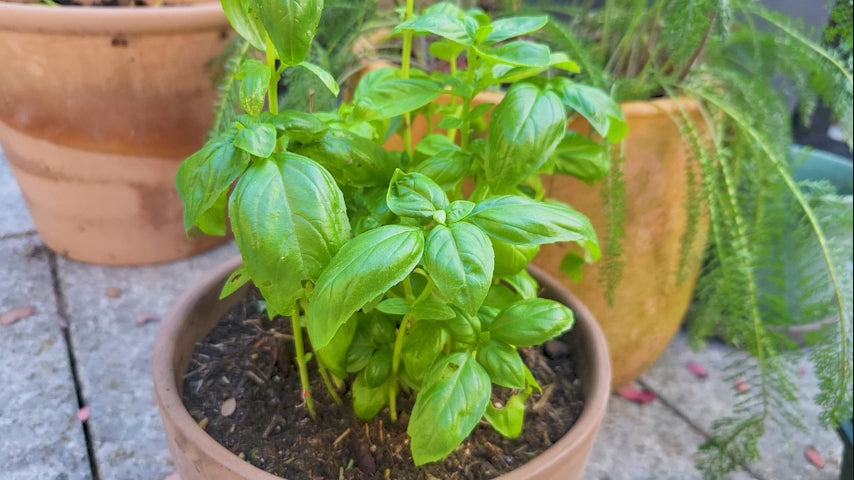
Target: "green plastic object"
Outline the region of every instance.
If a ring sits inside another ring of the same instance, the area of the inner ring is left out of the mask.
[[[840,195],[851,195],[854,188],[854,168],[852,168],[852,160],[826,151],[795,145],[792,149],[792,160],[795,166],[794,178],[799,181],[810,180],[814,181],[825,180],[832,184]]]

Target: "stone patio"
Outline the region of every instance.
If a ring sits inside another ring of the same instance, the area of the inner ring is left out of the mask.
[[[62,258],[43,248],[7,164],[0,151],[0,314],[25,305],[34,307],[34,314],[0,329],[0,476],[5,480],[133,480],[161,480],[173,470],[153,396],[150,369],[152,347],[159,322],[137,323],[139,315],[162,316],[184,287],[208,270],[238,252],[232,243],[198,256],[169,264],[141,267],[109,267],[85,264]],[[692,351],[681,333],[658,361],[636,384],[655,393],[657,399],[648,404],[636,404],[614,394],[585,475],[589,479],[700,479],[693,458],[713,421],[729,411],[736,392],[723,370],[733,351],[717,344],[697,353]],[[816,406],[810,400],[818,387],[805,361],[803,372],[797,379],[802,391],[801,409],[809,430],[782,432],[772,424],[761,443],[763,459],[731,476],[736,479],[794,479],[827,480],[838,478],[842,449],[836,434],[818,426]],[[827,462],[821,470],[806,460],[804,449],[813,446]],[[708,370],[709,378],[699,379],[685,368],[688,361],[696,361]],[[91,409],[87,420],[80,422],[77,411],[85,405]],[[105,294],[110,287],[120,290],[117,298]]]

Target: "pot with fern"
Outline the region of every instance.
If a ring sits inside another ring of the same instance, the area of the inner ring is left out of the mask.
[[[209,126],[216,92],[211,60],[220,54],[231,33],[219,3],[209,1],[157,2],[104,6],[96,2],[0,2],[0,62],[5,70],[0,80],[0,143],[42,239],[55,252],[80,260],[108,264],[135,264],[167,261],[197,253],[221,242],[220,238],[204,237],[188,240],[183,230],[181,205],[172,182],[180,160],[203,144]]]
[[[696,107],[672,109],[668,114],[669,129],[677,131],[688,155],[680,174],[686,197],[674,213],[685,226],[678,243],[668,249],[674,261],[664,274],[691,286],[697,274],[689,260],[703,251],[702,268],[692,297],[683,297],[673,315],[661,348],[678,328],[688,306],[688,332],[695,344],[712,334],[733,343],[751,356],[750,361],[739,362],[740,374],[761,379],[760,399],[717,423],[702,451],[700,467],[710,477],[757,458],[756,444],[766,422],[775,419],[785,423],[798,417],[789,408],[794,395],[790,362],[797,357],[796,345],[779,332],[792,325],[821,320],[823,327],[811,335],[811,354],[821,386],[822,422],[834,429],[852,417],[852,335],[850,241],[838,243],[827,234],[843,225],[832,219],[845,211],[835,208],[829,213],[793,177],[789,160],[792,126],[788,98],[796,98],[801,118],[808,119],[819,100],[833,112],[850,147],[852,134],[851,1],[829,2],[831,22],[823,32],[813,32],[752,0],[730,2],[663,0],[657,1],[540,3],[554,17],[547,29],[549,43],[568,52],[582,67],[578,80],[607,90],[624,105],[638,101],[663,102],[662,98],[686,98]],[[617,201],[605,202],[618,210],[608,215],[610,229],[603,232],[606,258],[624,231],[628,237],[616,264],[634,262],[632,208],[640,208],[631,196],[630,158],[626,153],[624,161],[614,162],[605,186],[616,185]],[[764,289],[765,281],[782,282],[785,270],[798,267],[802,259],[768,253],[781,237],[788,236],[792,220],[817,254],[808,269],[810,281],[796,288],[797,295],[781,294],[787,290]],[[613,355],[620,354],[620,329],[631,329],[643,308],[617,319],[598,309],[583,290],[577,290],[603,325]],[[614,309],[620,307],[623,293],[632,289],[627,275],[616,284]],[[660,170],[659,164],[654,161],[633,168]],[[620,370],[620,359],[614,358],[615,370]],[[657,232],[651,231],[650,241],[657,241]],[[656,341],[638,337],[635,342]],[[606,259],[603,270],[611,269]]]
[[[396,30],[404,45],[401,67],[376,70],[361,78],[352,100],[334,112],[308,113],[278,108],[277,79],[289,69],[305,68],[337,94],[337,84],[325,70],[305,60],[321,11],[321,2],[265,0],[242,2],[226,0],[222,3],[234,27],[265,60],[250,54],[236,65],[241,81],[237,100],[245,113],[182,164],[176,180],[185,205],[186,226],[219,233],[227,214],[242,257],[222,266],[181,298],[167,317],[156,341],[154,364],[155,389],[171,451],[181,478],[273,478],[306,475],[327,478],[413,477],[430,474],[442,478],[456,472],[471,478],[580,478],[605,409],[610,385],[607,347],[593,317],[558,284],[528,264],[532,249],[551,242],[577,242],[591,261],[600,253],[590,221],[566,204],[540,197],[525,182],[552,159],[550,154],[566,135],[567,107],[575,109],[583,97],[566,95],[572,84],[538,75],[555,67],[575,68],[568,58],[538,44],[512,40],[542,27],[543,16],[492,20],[481,12],[443,3],[415,16],[413,1],[407,2],[406,18]],[[408,63],[412,38],[441,32],[433,52],[452,60],[466,50],[468,67],[446,73],[420,71]],[[549,417],[569,431],[524,433],[522,418],[529,422],[575,385],[584,401],[571,428],[565,414]],[[226,361],[213,351],[231,350],[233,336],[212,338],[232,319],[249,328],[244,360]],[[263,409],[242,393],[248,378],[265,389],[285,381],[289,386]],[[472,106],[473,97],[492,83],[513,84],[498,105]],[[249,410],[265,413],[258,437],[273,437],[272,448],[252,443],[244,434]],[[548,358],[574,358],[577,380],[550,375],[540,364]],[[420,116],[432,121],[448,132],[413,139],[411,123]],[[299,433],[351,418],[354,423],[333,433],[304,441]],[[231,367],[260,359],[267,363],[229,379]],[[400,131],[404,151],[383,148],[388,133]],[[477,462],[471,451],[489,445],[494,462]],[[492,441],[465,443],[467,437],[494,430]],[[476,128],[488,108],[493,109],[485,137]],[[322,458],[322,464],[303,471],[305,454]],[[543,438],[543,452],[527,447],[533,437]],[[434,102],[443,93],[455,98],[444,104]],[[468,178],[472,190],[464,195],[462,184]],[[281,420],[296,415],[294,423]]]

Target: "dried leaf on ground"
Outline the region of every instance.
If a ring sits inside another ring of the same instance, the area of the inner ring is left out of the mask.
[[[105,290],[105,294],[107,297],[114,298],[118,298],[121,294],[121,290],[118,288],[114,287],[110,287]]]
[[[33,306],[21,306],[8,311],[0,315],[0,325],[10,325],[20,320],[28,317],[32,315],[35,310]]]
[[[640,389],[632,385],[626,385],[618,390],[618,394],[623,398],[637,403],[644,404],[651,402],[656,398],[655,392],[645,389]]]
[[[88,420],[90,416],[91,412],[91,407],[87,405],[79,409],[76,415],[78,419],[80,422],[84,422]]]

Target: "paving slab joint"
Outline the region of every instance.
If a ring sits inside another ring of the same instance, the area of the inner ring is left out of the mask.
[[[79,374],[69,324],[69,318],[66,300],[59,276],[57,257],[54,252],[48,251],[48,260],[51,276],[52,285],[56,303],[60,329],[63,336],[74,386],[78,409],[87,406]],[[81,422],[85,439],[87,454],[92,480],[102,480],[96,457],[94,441],[89,421],[87,418]]]
[[[26,230],[28,231],[8,233],[0,235],[0,241],[11,239],[23,238],[26,237],[38,235],[36,230]]]

